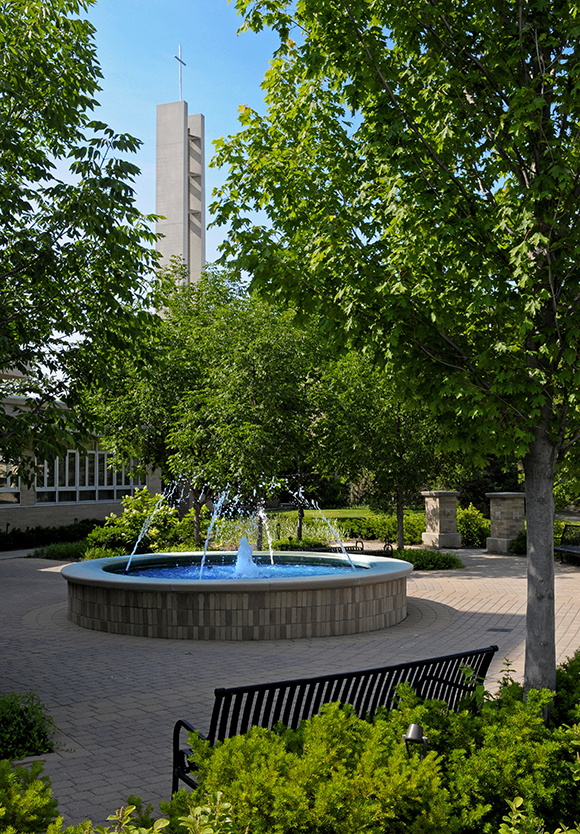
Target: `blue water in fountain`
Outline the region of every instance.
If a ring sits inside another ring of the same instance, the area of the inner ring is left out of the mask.
[[[133,575],[152,578],[183,579],[211,581],[219,580],[260,579],[274,579],[296,577],[307,577],[345,573],[351,574],[351,567],[343,565],[313,564],[258,564],[253,561],[252,548],[246,538],[242,537],[234,564],[210,564],[204,562],[205,569],[203,575],[198,565],[159,566],[136,569],[132,571]]]
[[[261,564],[255,565],[257,572],[250,577],[243,577],[235,575],[235,564],[219,565],[206,563],[201,581],[252,579],[279,579],[297,577],[311,577],[325,575],[353,574],[350,566],[315,565],[301,564]],[[157,567],[133,569],[131,575],[153,578],[161,578],[199,580],[199,564],[187,566]],[[364,568],[355,568],[355,570],[364,570]]]

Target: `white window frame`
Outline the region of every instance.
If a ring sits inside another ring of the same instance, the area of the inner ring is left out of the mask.
[[[117,470],[110,465],[111,455],[104,451],[98,449],[80,453],[75,450],[68,450],[65,456],[37,463],[37,473],[35,484],[37,503],[42,505],[117,502],[127,495],[134,495],[135,491],[146,487],[146,478],[142,476],[130,478],[129,471],[139,462],[135,460]]]

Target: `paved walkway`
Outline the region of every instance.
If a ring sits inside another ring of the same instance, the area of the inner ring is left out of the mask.
[[[171,775],[170,739],[175,718],[187,718],[202,730],[207,730],[215,687],[352,670],[497,644],[501,647],[487,680],[491,689],[501,675],[504,657],[509,657],[518,676],[523,672],[526,586],[524,557],[491,556],[478,551],[460,551],[467,568],[462,571],[416,573],[408,579],[408,619],[392,629],[362,635],[289,641],[236,643],[220,642],[193,642],[126,637],[88,631],[69,623],[66,617],[66,584],[60,575],[62,564],[39,559],[8,558],[0,559],[0,687],[5,691],[38,690],[61,732],[62,750],[43,758],[66,825],[88,818],[101,825],[132,793],[154,803],[169,798]],[[558,659],[563,659],[580,646],[580,568],[556,565]]]

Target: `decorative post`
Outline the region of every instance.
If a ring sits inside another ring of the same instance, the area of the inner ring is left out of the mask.
[[[461,537],[457,530],[457,491],[421,491],[425,499],[426,517],[426,531],[422,535],[423,543],[431,548],[461,548]]]
[[[525,493],[505,492],[503,493],[486,493],[486,497],[490,499],[491,536],[486,540],[486,548],[488,553],[508,554],[511,542],[515,539],[519,532],[525,530]]]

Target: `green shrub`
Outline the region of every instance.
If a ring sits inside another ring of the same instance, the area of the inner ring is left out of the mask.
[[[33,557],[39,557],[58,560],[78,560],[84,558],[88,547],[88,542],[86,538],[76,542],[71,542],[53,543],[37,549],[32,554]]]
[[[224,547],[237,547],[241,536],[245,536],[250,543],[255,546],[257,535],[257,521],[255,515],[250,517],[222,518],[217,522],[213,537],[213,541],[216,545]],[[282,540],[288,541],[290,535],[294,541],[297,536],[297,512],[280,515],[276,514],[268,518],[268,527],[272,541],[272,548],[276,549],[274,542]],[[336,541],[336,538],[325,521],[319,517],[306,517],[303,521],[302,529],[303,541],[312,540],[325,546],[330,542]],[[336,524],[336,519],[332,519],[331,524],[343,538],[345,532]],[[267,533],[264,526],[263,533],[263,549],[267,548]]]
[[[556,672],[556,695],[551,715],[552,722],[556,725],[571,725],[580,723],[580,650],[577,650],[574,655],[558,666]]]
[[[123,513],[119,516],[112,514],[106,519],[103,527],[93,530],[87,537],[88,544],[84,559],[91,559],[131,554],[138,540],[137,553],[154,552],[167,552],[199,549],[194,540],[194,510],[191,510],[179,521],[177,509],[170,506],[164,496],[152,495],[145,488],[136,492],[133,497],[127,496],[123,498]],[[201,518],[201,534],[204,539],[209,522],[208,510],[202,507]],[[148,527],[143,530],[147,521]]]
[[[515,539],[510,544],[510,552],[519,555],[527,555],[527,534],[525,530],[523,531],[519,531]],[[554,525],[554,539],[555,543],[559,543],[565,526],[565,522],[555,518]]]
[[[372,723],[357,718],[350,709],[329,704],[295,731],[280,729],[276,732],[258,728],[213,747],[193,735],[190,740],[199,769],[200,786],[190,795],[193,805],[205,804],[207,796],[221,789],[230,804],[237,831],[250,831],[254,834],[308,832],[312,834],[357,834],[361,831],[392,832],[491,834],[498,831],[508,802],[521,795],[524,813],[539,816],[549,825],[570,824],[579,817],[580,801],[572,773],[580,740],[579,728],[546,729],[541,714],[551,695],[530,692],[526,702],[508,697],[485,702],[479,712],[464,710],[449,712],[441,701],[419,702],[408,685],[400,687],[400,709],[378,715]],[[407,756],[401,737],[411,723],[422,725],[429,740],[429,751],[423,762],[416,751]]]
[[[53,799],[49,779],[41,776],[42,762],[33,762],[30,767],[22,766],[11,766],[10,762],[3,760],[0,764],[0,830],[5,834],[37,834],[50,830],[50,824],[56,817],[57,802]]]
[[[518,555],[527,555],[527,536],[526,531],[520,530],[515,538],[510,543],[509,549],[511,553]]]
[[[468,547],[485,547],[487,537],[489,537],[491,528],[490,521],[484,517],[483,513],[470,504],[467,509],[457,507],[457,529],[461,536],[462,545]]]
[[[393,558],[405,560],[413,564],[415,570],[439,570],[460,569],[465,567],[461,559],[454,554],[431,550],[426,550],[410,548],[406,548],[401,550],[398,549],[393,551]]]
[[[178,521],[177,509],[169,506],[164,496],[150,495],[147,488],[135,492],[135,496],[124,496],[123,501],[123,512],[119,517],[112,513],[105,521],[104,527],[93,530],[88,536],[89,548],[97,547],[117,551],[123,548],[123,552],[132,552],[139,539],[138,552],[142,553],[157,549],[158,540],[162,540],[171,528],[177,525]],[[144,526],[149,521],[149,527],[140,539]]]
[[[128,550],[124,547],[116,547],[118,548],[99,546],[95,546],[91,547],[88,547],[84,554],[83,559],[86,560],[106,558],[128,555]]]
[[[11,692],[0,695],[0,759],[8,759],[13,760],[53,751],[53,738],[56,731],[52,718],[47,714],[46,709],[41,703],[36,692],[21,694]]]

